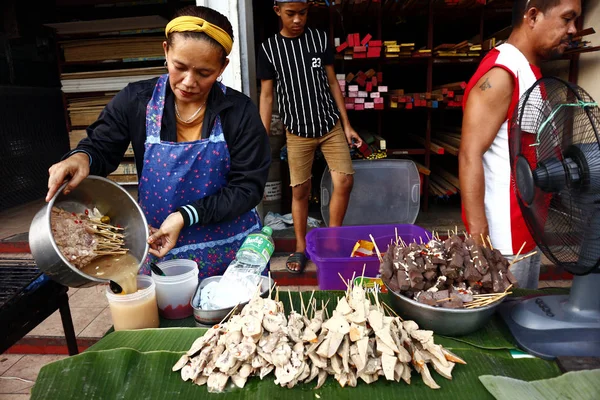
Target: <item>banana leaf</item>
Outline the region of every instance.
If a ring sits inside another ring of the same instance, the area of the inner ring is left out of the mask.
[[[479,378],[489,392],[498,400],[512,400],[517,399],[540,400],[562,400],[566,399],[589,400],[594,400],[600,398],[600,369],[594,370],[569,372],[559,377],[529,382],[500,376],[480,376]]]
[[[496,314],[491,318],[489,323],[481,329],[470,334],[454,338],[436,335],[436,342],[445,345],[455,344],[456,340],[479,348],[491,350],[507,349],[508,350],[517,348],[508,329],[500,317]],[[300,293],[294,292],[280,291],[279,296],[281,301],[284,305],[285,309],[288,313],[293,309],[290,305],[290,296],[291,298],[294,311],[300,312],[302,303],[307,307],[311,297],[316,299],[318,307],[321,308],[321,304],[327,304],[327,309],[330,316],[337,303],[337,299],[344,295],[344,291],[323,291],[307,292],[302,293],[302,302],[300,300]],[[192,317],[181,320],[169,320],[161,318],[160,327],[192,327],[196,326],[194,319]],[[379,294],[379,300],[389,305],[392,304],[389,300],[389,294]]]
[[[204,333],[204,329],[172,328],[114,332],[104,338],[84,353],[46,365],[41,370],[32,391],[32,399],[111,399],[126,398],[163,399],[175,396],[182,399],[197,398],[208,394],[206,386],[199,387],[181,380],[179,372],[171,372],[171,367],[198,336]],[[283,388],[275,385],[271,376],[261,381],[258,377],[251,377],[244,389],[229,388],[220,396],[223,400],[236,399],[314,399],[316,394],[326,399],[372,398],[378,400],[396,400],[399,396],[405,399],[494,399],[479,381],[478,376],[485,374],[498,374],[528,381],[549,378],[561,375],[556,363],[535,359],[512,359],[507,350],[495,351],[480,349],[458,342],[454,342],[455,347],[448,347],[467,361],[468,365],[457,365],[453,372],[453,380],[449,381],[432,372],[433,377],[442,388],[438,391],[428,388],[414,371],[411,385],[381,380],[370,385],[360,382],[356,388],[341,388],[333,378],[329,377],[325,385],[317,391],[313,390],[315,383],[303,384],[291,389]]]

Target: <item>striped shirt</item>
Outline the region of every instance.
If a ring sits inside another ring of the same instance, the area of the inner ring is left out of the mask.
[[[278,33],[264,42],[259,50],[257,77],[262,80],[275,80],[278,106],[284,124],[290,132],[301,137],[314,138],[320,137],[331,131],[339,119],[340,114],[331,93],[325,66],[333,64],[334,58],[332,49],[326,34],[322,31],[306,28],[303,34],[295,38],[287,38]]]

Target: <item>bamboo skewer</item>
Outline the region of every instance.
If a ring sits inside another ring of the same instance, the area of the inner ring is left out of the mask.
[[[509,264],[508,268],[510,268],[515,262],[515,260],[517,260],[521,252],[525,246],[526,244],[526,242],[524,242],[519,250],[513,259],[513,261]]]
[[[315,291],[313,290],[307,304],[306,310],[306,314],[308,318],[308,316],[309,310],[311,306],[314,294]],[[313,319],[314,317],[314,311],[313,313]]]
[[[218,325],[220,325],[228,319],[236,310],[239,305],[239,302],[221,321]]]
[[[487,240],[489,243],[491,250],[493,251],[494,249],[492,245],[492,243],[489,235],[487,235]]]
[[[371,239],[373,243],[377,254],[380,261],[381,262],[383,262],[383,259],[375,241],[375,240],[371,234],[369,234],[369,236]]]
[[[528,254],[524,256],[514,260],[511,265],[515,263],[519,262],[525,259],[533,256],[537,254],[537,251],[535,251],[533,252]]]
[[[484,307],[491,304],[503,299],[503,298],[512,293],[508,291],[514,285],[510,284],[505,290],[504,292],[498,293],[483,294],[479,295],[474,295],[474,300],[465,304],[465,308],[469,309],[473,308]],[[483,297],[475,297],[477,296],[485,296]]]
[[[339,271],[338,274],[338,275],[344,284],[347,288],[348,291],[348,285],[346,281],[343,277]]]
[[[361,278],[361,286],[365,287],[364,286],[364,276],[366,267],[366,263],[364,263],[363,266]]]
[[[384,302],[381,302],[381,303],[384,307],[388,309],[388,313],[389,312],[396,317],[400,319],[400,321],[404,321],[403,318],[402,318],[397,314],[393,308]]]
[[[306,316],[305,312],[306,313],[304,304],[303,300],[303,296],[302,292],[298,292],[300,297],[301,305],[301,314],[302,316]]]
[[[269,299],[271,298],[272,288],[271,281],[272,283],[270,270],[268,271],[269,287]]]
[[[291,295],[291,292],[288,288],[288,294],[290,303],[290,307],[293,313],[294,311],[295,313],[294,309]]]

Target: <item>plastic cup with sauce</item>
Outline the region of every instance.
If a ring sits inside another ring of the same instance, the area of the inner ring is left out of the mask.
[[[158,310],[156,298],[156,285],[151,277],[143,275],[137,275],[138,292],[123,295],[115,294],[107,286],[106,293],[108,300],[115,331],[124,330],[150,328],[159,328],[159,322]]]
[[[173,259],[156,264],[164,272],[165,276],[161,276],[152,272],[152,277],[156,284],[156,293],[159,312],[162,317],[168,319],[180,319],[190,317],[193,313],[193,309],[191,305],[191,299],[194,294],[198,284],[198,267],[195,261],[187,259]]]

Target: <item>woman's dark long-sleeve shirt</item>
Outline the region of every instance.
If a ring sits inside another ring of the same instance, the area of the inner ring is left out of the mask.
[[[227,185],[215,194],[199,199],[190,198],[189,202],[198,212],[200,224],[210,224],[233,219],[255,207],[261,201],[271,160],[269,140],[257,108],[246,95],[227,87],[225,95],[216,83],[209,94],[202,129],[202,138],[208,138],[216,117],[220,116],[224,135],[229,151],[231,159]],[[118,167],[130,142],[133,148],[139,178],[142,173],[146,135],[146,106],[151,98],[158,78],[131,83],[114,97],[101,113],[98,120],[87,128],[88,137],[82,140],[73,152],[85,151],[91,157],[90,174],[106,176]],[[162,118],[161,140],[177,142],[174,94],[167,85],[166,91],[165,106]],[[187,227],[190,223],[187,213],[182,213]]]

